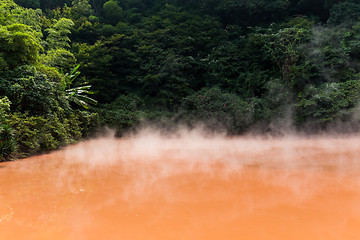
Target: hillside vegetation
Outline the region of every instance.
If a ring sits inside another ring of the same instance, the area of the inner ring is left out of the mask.
[[[0,160],[7,160],[57,148],[91,135],[97,129],[103,126],[114,127],[119,135],[144,122],[168,128],[179,124],[193,127],[199,124],[213,130],[218,129],[231,134],[241,134],[251,131],[278,133],[287,130],[310,132],[325,131],[335,127],[341,131],[357,131],[360,117],[359,107],[360,87],[360,2],[353,0],[193,0],[17,0],[1,0],[0,5]]]

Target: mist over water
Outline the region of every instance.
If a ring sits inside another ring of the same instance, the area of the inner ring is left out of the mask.
[[[18,161],[0,164],[0,239],[184,239],[358,239],[360,235],[360,150],[360,136],[307,138],[295,136],[288,136],[279,138],[246,136],[240,137],[227,137],[223,135],[208,135],[199,130],[192,131],[180,130],[172,134],[164,134],[152,129],[147,129],[137,134],[118,139],[111,135],[73,145],[55,152]]]

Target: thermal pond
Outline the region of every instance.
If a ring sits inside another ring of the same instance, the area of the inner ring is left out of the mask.
[[[118,139],[106,137],[79,143],[54,152],[12,162],[0,163],[0,240],[55,240],[156,240],[273,240],[303,239],[330,240],[334,239],[345,240],[360,239],[360,136],[334,137],[284,137],[280,138],[262,137],[242,137],[206,136],[193,132],[180,133],[166,137],[151,131],[131,137]]]

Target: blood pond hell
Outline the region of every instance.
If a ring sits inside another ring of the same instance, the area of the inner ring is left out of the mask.
[[[145,134],[124,139],[102,138],[76,144],[51,153],[12,162],[0,163],[0,239],[53,240],[111,240],[149,240],[153,239],[166,240],[221,240],[253,240],[290,239],[343,240],[360,239],[360,136],[304,138],[297,137],[269,138],[241,137],[237,138],[205,137],[195,134],[187,134],[174,137],[163,137],[155,134]]]

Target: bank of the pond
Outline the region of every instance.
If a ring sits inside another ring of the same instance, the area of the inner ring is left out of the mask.
[[[0,161],[7,161],[39,154],[60,148],[77,142],[84,138],[91,136],[99,126],[99,117],[97,113],[92,113],[84,111],[74,111],[72,114],[63,116],[54,115],[50,116],[32,116],[27,114],[13,113],[8,114],[6,119],[3,124],[0,124]]]

